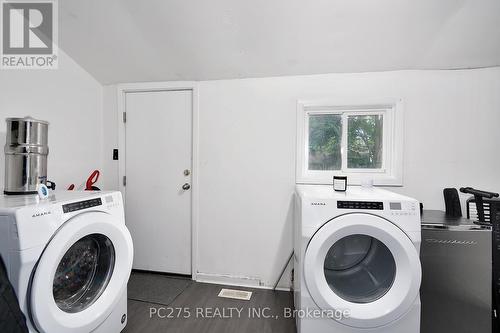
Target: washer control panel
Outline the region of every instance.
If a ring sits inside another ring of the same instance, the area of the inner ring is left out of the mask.
[[[65,213],[67,213],[76,211],[102,205],[102,201],[101,198],[97,198],[93,199],[87,200],[66,204],[62,206],[64,214]]]
[[[383,202],[378,202],[356,201],[337,201],[337,208],[340,209],[358,209],[379,210],[383,210],[384,208]]]

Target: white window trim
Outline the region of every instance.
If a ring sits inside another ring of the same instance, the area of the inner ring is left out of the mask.
[[[383,99],[379,100],[359,101],[360,100],[347,101],[329,100],[297,101],[297,145],[296,168],[296,183],[305,184],[332,184],[332,179],[334,175],[348,176],[348,185],[361,185],[364,179],[372,179],[374,185],[387,186],[403,186],[403,146],[404,124],[404,112],[402,99]],[[314,171],[308,170],[308,164],[309,114],[334,114],[340,114],[344,117],[355,114],[365,115],[370,114],[384,114],[383,123],[383,164],[381,169],[347,169],[347,162],[345,145],[347,141],[347,126],[343,126],[342,133],[342,169],[337,171]]]

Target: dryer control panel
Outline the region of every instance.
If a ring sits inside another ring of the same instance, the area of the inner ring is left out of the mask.
[[[389,202],[389,206],[390,212],[392,216],[415,216],[419,214],[419,212],[416,204],[412,202]]]
[[[357,201],[337,201],[337,208],[342,209],[360,209],[379,210],[383,210],[384,208],[383,202],[379,202]]]
[[[102,205],[102,201],[101,198],[97,198],[93,199],[87,200],[66,204],[62,206],[64,214],[65,213],[67,213],[76,211]]]

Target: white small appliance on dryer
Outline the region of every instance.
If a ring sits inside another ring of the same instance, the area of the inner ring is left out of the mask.
[[[294,299],[297,328],[299,333],[325,333],[329,332],[344,333],[418,333],[420,329],[420,302],[419,291],[421,280],[421,267],[419,257],[421,236],[419,203],[414,199],[377,188],[349,187],[346,192],[335,192],[331,186],[315,185],[298,185],[296,191],[294,277]]]
[[[30,332],[51,333],[117,333],[123,330],[127,321],[127,282],[131,271],[133,255],[132,239],[125,225],[121,192],[84,192],[62,191],[51,195],[46,199],[39,199],[37,195],[0,196],[0,253],[6,265],[9,278],[18,297],[21,309],[25,315]]]

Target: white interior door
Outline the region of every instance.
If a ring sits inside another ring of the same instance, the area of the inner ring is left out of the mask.
[[[192,140],[192,90],[177,90],[172,91],[137,92],[126,93],[126,118],[125,131],[126,151],[125,172],[126,176],[125,199],[126,224],[130,231],[134,242],[134,268],[138,269],[181,274],[191,274],[191,190]]]

